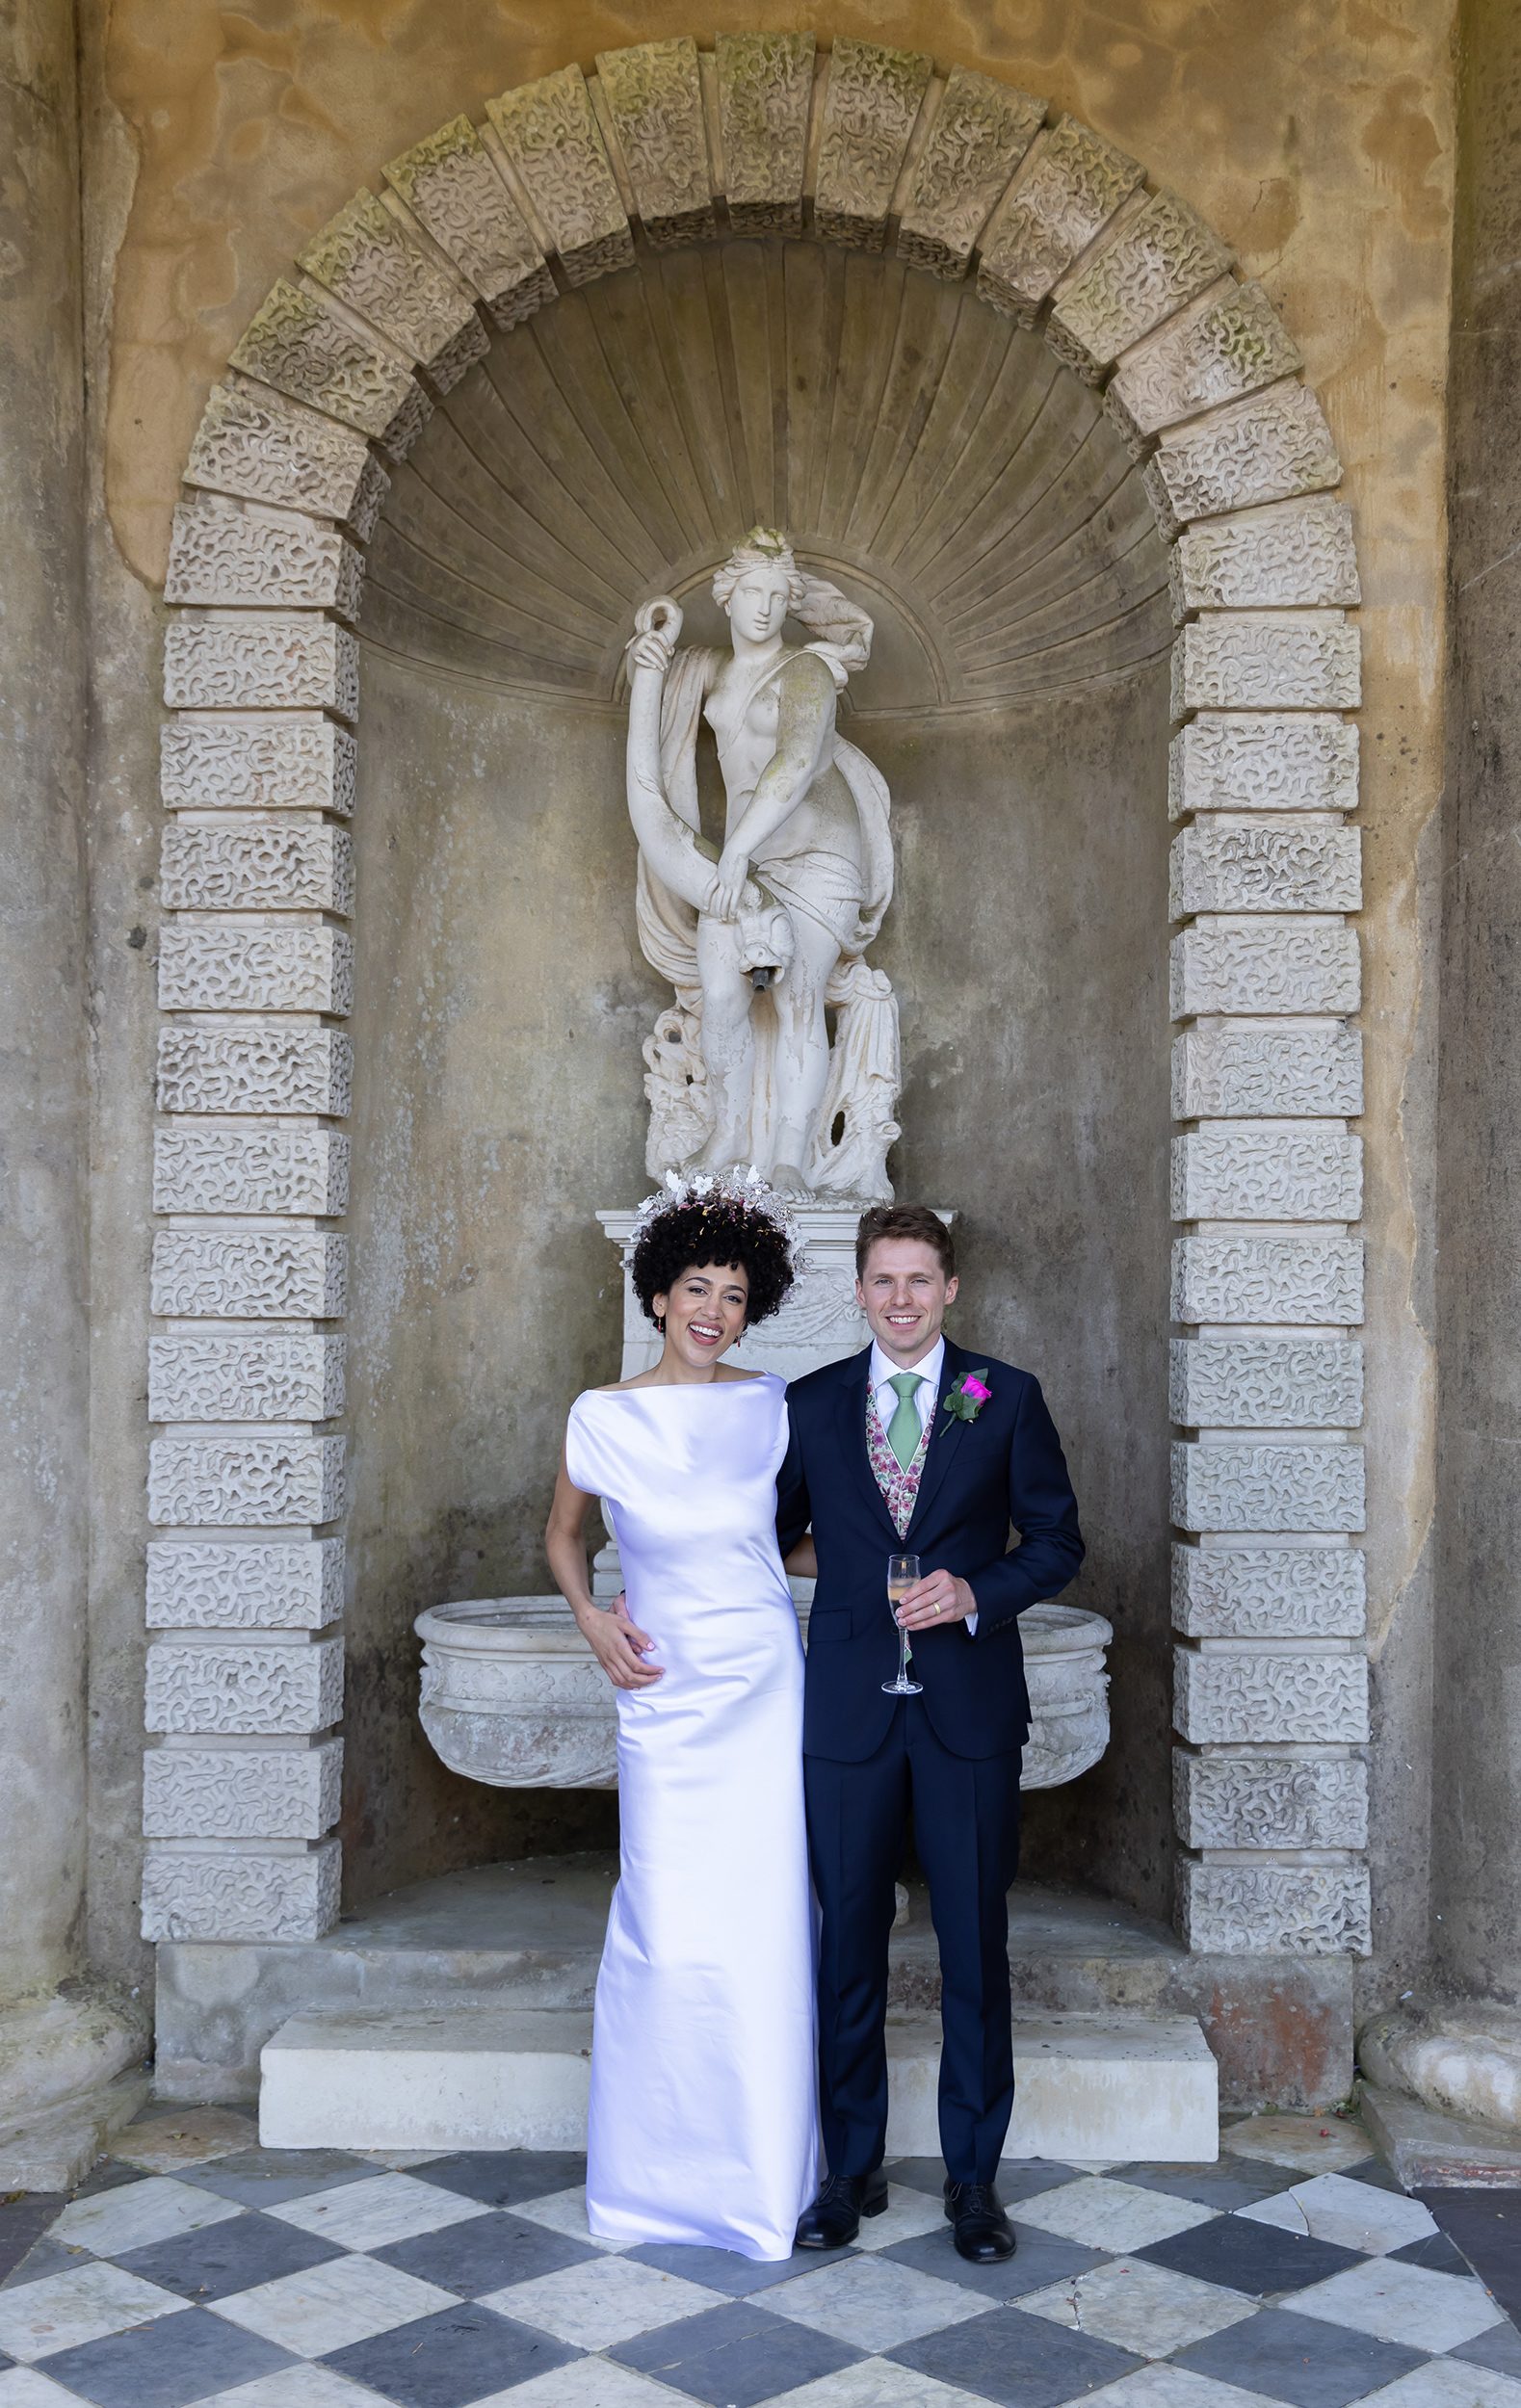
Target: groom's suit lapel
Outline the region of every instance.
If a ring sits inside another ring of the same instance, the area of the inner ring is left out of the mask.
[[[970,1425],[944,1408],[955,1382],[959,1378],[970,1361],[962,1348],[946,1339],[942,1377],[915,1505],[904,1542],[907,1547],[923,1528],[930,1510]]]
[[[841,1384],[837,1408],[837,1437],[850,1475],[874,1508],[887,1535],[890,1549],[903,1544],[872,1468],[866,1443],[866,1393],[872,1350],[870,1347],[850,1361],[846,1377]]]

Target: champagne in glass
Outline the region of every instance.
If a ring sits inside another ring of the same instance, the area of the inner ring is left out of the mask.
[[[914,1554],[896,1554],[887,1558],[887,1595],[896,1625],[897,1610],[902,1601],[921,1579],[920,1559]],[[907,1630],[898,1626],[900,1644],[900,1663],[896,1680],[882,1684],[884,1693],[901,1696],[923,1694],[923,1685],[908,1679],[910,1650]]]

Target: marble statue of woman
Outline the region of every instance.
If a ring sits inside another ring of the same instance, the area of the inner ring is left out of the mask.
[[[712,591],[728,617],[732,648],[675,648],[683,615],[668,596],[642,605],[628,650],[630,702],[626,758],[628,805],[640,846],[638,920],[643,955],[677,991],[646,1046],[650,1170],[755,1163],[785,1193],[884,1201],[899,1079],[897,1006],[887,978],[863,959],[892,896],[888,791],[879,772],[836,728],[837,696],[869,657],[873,621],[833,586],[800,569],[785,534],[755,528],[716,573]],[[721,851],[702,837],[696,746],[703,721],[715,737],[726,805]],[[799,647],[783,635],[790,615],[813,639]]]

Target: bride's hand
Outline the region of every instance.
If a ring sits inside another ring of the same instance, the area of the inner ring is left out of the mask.
[[[663,1667],[644,1663],[643,1658],[655,1642],[631,1621],[621,1593],[608,1610],[596,1609],[580,1625],[600,1664],[615,1688],[632,1691],[649,1687],[663,1678]]]

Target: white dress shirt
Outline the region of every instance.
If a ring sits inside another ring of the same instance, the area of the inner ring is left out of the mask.
[[[928,1353],[912,1364],[901,1365],[892,1362],[874,1339],[869,1369],[869,1380],[881,1427],[887,1430],[900,1400],[891,1382],[900,1372],[912,1371],[920,1376],[922,1384],[913,1394],[912,1402],[920,1417],[921,1431],[930,1428],[937,1405],[944,1366],[945,1343],[942,1335]],[[976,1636],[978,1617],[975,1612],[966,1617],[965,1626],[970,1635]]]

